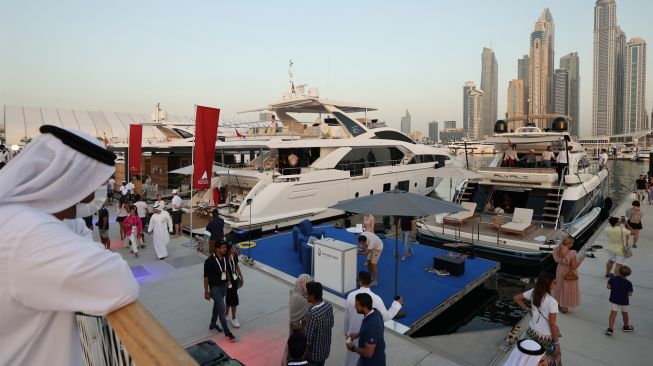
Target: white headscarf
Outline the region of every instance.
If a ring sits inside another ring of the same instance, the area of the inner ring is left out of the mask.
[[[518,342],[517,346],[514,348],[504,366],[537,366],[539,362],[545,353],[545,349],[537,342],[529,339],[525,339]]]
[[[0,206],[11,204],[20,204],[39,209],[52,214],[62,211],[75,205],[93,192],[114,173],[115,167],[108,162],[106,149],[100,160],[91,157],[75,149],[85,150],[90,154],[99,152],[94,145],[89,148],[87,144],[77,144],[81,138],[104,149],[98,140],[87,133],[81,131],[69,129],[65,130],[48,125],[49,131],[55,130],[58,136],[71,136],[71,133],[77,136],[77,140],[57,137],[52,133],[47,132],[42,125],[42,134],[29,143],[23,151],[6,165],[0,172]],[[72,144],[75,148],[68,146]]]

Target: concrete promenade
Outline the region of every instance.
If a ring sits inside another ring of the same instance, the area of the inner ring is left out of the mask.
[[[120,248],[118,226],[112,223],[110,230],[114,251],[120,253],[128,262],[141,286],[140,300],[179,342],[183,347],[211,338],[233,357],[249,366],[264,365],[281,365],[281,359],[288,333],[288,307],[289,291],[295,279],[256,263],[253,268],[241,265],[245,282],[239,293],[240,304],[236,312],[242,328],[232,330],[240,340],[235,343],[227,342],[223,334],[208,330],[212,303],[203,299],[203,263],[206,256],[193,249],[188,237],[173,238],[168,247],[169,255],[166,260],[157,260],[150,236],[146,235],[147,248],[141,249],[139,258],[134,258],[127,249]],[[386,329],[385,336],[388,365],[404,366],[421,365],[467,365],[471,364],[447,352],[390,330]],[[326,292],[325,298],[334,304],[335,324],[332,333],[331,354],[326,365],[342,365],[347,351],[344,344],[343,325],[343,300]],[[115,208],[110,208],[110,217],[115,219]],[[97,230],[93,234],[98,239]]]
[[[653,347],[653,268],[650,264],[653,259],[653,205],[644,204],[640,207],[644,213],[643,222],[644,229],[639,233],[638,248],[633,248],[634,256],[626,260],[626,265],[632,269],[633,273],[628,279],[633,283],[634,293],[630,300],[630,323],[636,329],[631,333],[621,332],[622,322],[621,314],[618,314],[613,336],[606,336],[603,332],[608,326],[608,319],[611,309],[605,274],[605,265],[609,256],[605,249],[597,249],[594,253],[597,258],[586,258],[579,269],[581,300],[580,306],[569,313],[558,315],[558,323],[562,336],[560,340],[563,364],[576,366],[617,365],[649,365],[653,364],[649,354]],[[608,225],[606,221],[586,244],[584,249],[596,244],[607,247],[607,240],[602,230]],[[630,193],[611,214],[617,217],[622,216],[631,205],[632,199]],[[507,353],[502,357],[498,357],[492,365],[502,365],[507,357]],[[521,323],[526,330],[529,315]]]

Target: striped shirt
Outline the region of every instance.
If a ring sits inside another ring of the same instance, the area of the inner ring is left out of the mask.
[[[305,330],[307,341],[307,359],[312,362],[324,362],[329,356],[331,344],[331,331],[334,324],[334,317],[332,305],[328,301],[323,301],[316,305],[312,306],[308,313],[307,320],[307,324]]]

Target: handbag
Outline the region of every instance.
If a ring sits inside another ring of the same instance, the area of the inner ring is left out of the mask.
[[[569,271],[565,273],[564,278],[564,280],[571,281],[578,280],[579,278],[579,277],[575,270],[572,269],[570,265]]]
[[[620,226],[621,232],[621,237],[622,243],[624,250],[624,258],[629,258],[633,256],[632,248],[628,244],[624,242],[623,235],[623,230]]]

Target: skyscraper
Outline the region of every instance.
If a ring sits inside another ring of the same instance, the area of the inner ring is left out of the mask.
[[[482,104],[484,97],[484,92],[476,89],[471,89],[468,93],[469,102],[468,103],[469,128],[465,130],[467,132],[467,136],[471,139],[476,140],[482,137],[480,129],[481,129],[481,124],[483,120],[483,115]]]
[[[629,133],[642,130],[647,128],[647,116],[645,104],[646,100],[645,96],[646,84],[646,40],[637,37],[628,41],[625,48],[624,67],[624,94],[623,121],[624,133]]]
[[[479,138],[483,136],[491,136],[493,131],[493,125],[497,118],[498,92],[498,64],[493,50],[484,46],[482,56],[481,90],[484,92],[483,100],[482,111],[483,120],[482,118],[479,134]]]
[[[545,8],[535,25],[534,30],[531,34],[530,41],[529,72],[529,114],[547,114],[552,112],[553,90],[554,62],[554,23],[549,9]],[[547,119],[535,119],[534,122],[540,127],[547,127]]]
[[[625,129],[623,118],[624,108],[624,69],[625,67],[624,62],[626,43],[626,34],[622,31],[620,27],[617,27],[616,36],[615,41],[616,39],[616,59],[615,68],[616,72],[615,81],[616,84],[615,89],[615,127],[614,129],[615,133],[624,133]]]
[[[405,133],[406,135],[410,135],[411,131],[411,116],[407,109],[406,111],[406,115],[401,118],[401,132]]]
[[[433,142],[437,142],[439,140],[438,137],[438,122],[436,121],[431,121],[433,122],[429,122],[428,126],[429,136],[429,140]]]
[[[595,4],[594,13],[593,69],[592,127],[592,135],[611,135],[621,130],[621,116],[617,117],[618,112],[616,107],[621,93],[622,80],[620,80],[618,69],[621,64],[620,58],[622,54],[619,50],[625,36],[617,24],[616,19],[616,5],[615,0],[597,0]]]
[[[507,115],[508,119],[526,115],[525,107],[525,103],[523,99],[525,95],[524,88],[525,80],[514,79],[509,81],[508,96],[508,106]],[[510,124],[512,128],[520,127],[524,124],[521,121]]]
[[[568,69],[569,75],[569,91],[568,114],[572,119],[572,124],[570,133],[574,136],[579,136],[580,119],[579,117],[580,87],[579,64],[578,54],[575,51],[560,58],[560,68]]]
[[[468,81],[464,83],[463,92],[463,127],[466,131],[467,130],[469,125],[468,106],[468,92],[476,87],[475,83],[472,81]],[[448,127],[444,126],[446,127],[444,128],[450,128]],[[455,128],[455,125],[454,127],[451,128]]]
[[[562,68],[560,69],[556,69],[554,73],[554,98],[553,113],[563,115],[569,115],[569,70]]]
[[[524,94],[522,98],[524,104],[523,111],[525,116],[528,109],[529,87],[528,79],[529,81],[529,55],[523,55],[522,59],[518,59],[518,75],[517,80],[524,80],[523,86],[524,90],[523,91]]]
[[[444,129],[449,129],[456,128],[456,121],[444,121]]]

